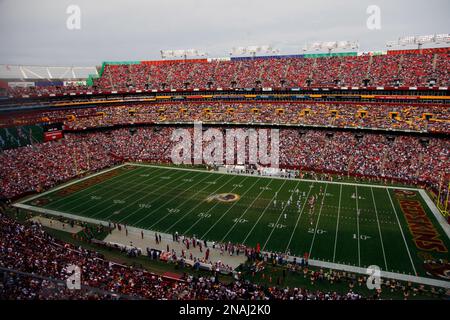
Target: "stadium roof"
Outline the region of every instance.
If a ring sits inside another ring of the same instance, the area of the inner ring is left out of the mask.
[[[86,79],[90,74],[98,75],[97,67],[87,67],[47,66],[13,65],[0,65],[0,79],[7,79],[40,80],[65,79]]]

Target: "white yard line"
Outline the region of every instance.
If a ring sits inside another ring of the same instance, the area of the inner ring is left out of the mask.
[[[419,189],[419,194],[420,194],[431,211],[444,231],[448,238],[449,240],[450,238],[450,225],[445,219],[436,206],[425,190],[421,189],[420,191]]]
[[[171,170],[194,171],[203,172],[207,172],[215,174],[220,174],[237,175],[232,173],[218,172],[212,172],[204,170],[183,168],[176,168],[167,166],[163,166],[146,164],[138,163],[128,162],[123,164],[106,169],[88,176],[65,183],[58,186],[42,193],[37,194],[29,197],[26,197],[15,202],[15,203],[19,204],[30,201],[56,191],[96,176],[119,168],[128,165],[143,167],[149,167],[166,169]],[[367,186],[375,188],[388,189],[395,189],[404,190],[419,191],[423,190],[419,188],[406,187],[363,184],[341,182],[329,181],[325,181],[306,179],[290,179],[279,177],[261,176],[257,177],[264,178],[268,178],[284,180],[297,180],[316,183],[320,182],[327,183],[342,185],[347,185],[351,186],[360,185]],[[246,176],[251,176],[255,177],[254,175],[246,174],[239,174]],[[425,192],[424,199],[429,198]],[[450,230],[448,234],[450,236]],[[107,180],[110,181],[111,179]]]
[[[246,236],[242,242],[244,244],[250,235],[253,231],[256,226],[265,213],[266,211],[270,206],[270,205],[273,201],[275,197],[274,195],[271,200],[267,206],[264,209],[261,214],[258,218],[256,222],[254,224],[250,231],[248,232]],[[280,187],[277,191],[277,193],[279,192],[287,181],[288,180],[284,180],[283,184]]]
[[[325,201],[328,184],[326,184],[325,187],[324,191],[324,195],[322,199],[321,206],[320,208],[318,217],[316,223],[314,232],[313,237],[309,251],[309,252],[308,256],[312,256],[312,251],[315,240],[320,219],[321,214],[323,207],[323,205]]]
[[[286,205],[282,210],[277,220],[272,229],[263,246],[261,250],[264,250],[272,235],[276,227],[277,226],[280,219],[287,207],[287,203]],[[298,188],[299,183],[300,185],[300,180],[296,185],[294,189],[294,190]]]
[[[168,201],[164,203],[155,209],[152,209],[151,212],[140,219],[136,222],[133,223],[133,225],[137,226],[138,224],[151,216],[160,209],[173,201],[173,200],[178,199],[179,196],[185,193],[194,187],[194,186],[202,181],[206,180],[210,176],[206,176],[206,177],[202,179],[198,182],[192,185],[191,186],[175,196]],[[166,193],[162,193],[162,194],[152,201],[152,203],[162,197],[167,195]],[[188,182],[185,182],[180,185],[183,185]]]
[[[359,212],[358,197],[358,193],[357,186],[355,186],[356,203],[357,217],[357,228],[358,252],[358,266],[361,266],[361,260],[360,243],[360,236],[359,219]]]
[[[112,190],[105,193],[106,199],[95,205],[87,209],[79,211],[80,215],[81,214],[91,209],[101,203],[104,203],[109,201],[114,200],[108,195],[116,190]],[[149,188],[154,187],[154,183],[149,183],[148,179],[143,179],[145,180],[139,183],[134,183],[133,186],[137,187],[144,184],[147,185],[142,189],[138,192],[142,192]],[[120,196],[120,195],[128,192],[130,194],[124,198],[119,200],[124,201],[136,195],[134,192],[130,192],[126,187],[124,191],[116,194]],[[96,212],[92,217],[94,217],[107,210],[115,205],[113,201],[113,203]],[[124,207],[120,208],[120,211],[124,210],[124,209],[129,207],[144,197],[141,197],[136,201]],[[151,181],[155,179],[166,173],[163,171],[152,177]],[[139,180],[141,177],[140,175],[131,181]],[[110,218],[114,214],[110,214],[106,219]],[[70,211],[72,211],[77,207],[72,207],[74,208],[70,208]],[[150,192],[146,195],[152,194],[154,192]],[[116,195],[114,193],[114,198]]]
[[[249,174],[237,174],[241,176],[246,176],[262,178],[277,179],[284,180],[301,181],[319,183],[324,183],[341,185],[370,187],[384,189],[389,189],[408,190],[415,191],[422,190],[419,188],[395,186],[389,186],[373,184],[359,183],[352,183],[331,181],[321,180],[301,179],[293,178],[291,179],[282,177],[266,176],[261,176]],[[203,172],[208,172],[214,174],[219,174],[236,175],[235,173],[221,172],[209,171],[197,169],[179,168],[167,167],[155,165],[151,165],[138,163],[133,163],[131,162],[126,164],[133,165],[151,167],[159,167],[168,169],[173,170],[196,171]]]
[[[373,190],[373,188],[371,188],[371,191],[373,202],[374,207],[377,220],[378,229],[379,233],[380,239],[383,255],[385,265],[385,269],[387,272],[388,268],[387,261],[382,236],[380,224],[378,216],[378,212],[377,209],[374,195]]]
[[[115,193],[113,192],[117,190],[112,190],[105,193],[105,195],[108,195],[112,192],[114,197],[124,201],[134,196],[136,194],[129,191],[126,187],[122,189],[126,189],[119,193]],[[110,201],[115,199],[111,199],[109,196],[104,200],[103,200],[88,208],[89,209],[81,210],[79,213],[81,214],[94,208],[102,204]],[[92,218],[97,216],[101,213],[104,212],[115,205],[113,200],[113,202],[111,205],[107,206],[102,209],[98,211],[93,215],[91,216]],[[145,180],[135,184],[135,187],[148,183],[147,179],[143,179]],[[140,180],[142,176],[137,176],[137,177],[133,179],[133,181]],[[83,205],[83,203],[82,203],[76,207],[70,208],[71,212],[81,205]],[[163,171],[154,178],[159,177],[166,173]],[[119,196],[129,193],[129,195],[124,197],[122,200]],[[149,185],[153,186],[153,182]],[[109,218],[112,214],[107,217]],[[169,176],[172,177],[173,174]],[[147,188],[149,187],[151,186],[147,186]],[[124,208],[120,209],[123,210]]]
[[[65,183],[62,184],[54,188],[52,188],[42,193],[39,193],[32,196],[23,198],[16,202],[14,203],[19,204],[21,204],[25,202],[31,201],[35,199],[46,195],[78,183],[96,176],[115,170],[124,166],[126,166],[126,164],[122,164],[122,165],[117,166],[97,172],[91,175],[89,175],[83,178],[76,179],[72,181]],[[98,183],[101,184],[107,181],[109,181],[112,179],[108,179],[108,180]],[[96,185],[94,185],[82,190],[85,190],[94,186]],[[119,177],[118,176],[111,178],[113,179],[117,177]]]
[[[100,220],[57,211],[15,202],[14,207],[39,213],[48,214],[58,217],[61,216],[71,219],[106,226],[110,224],[106,221]],[[437,280],[435,279],[408,275],[390,272],[381,271],[381,276],[385,278],[394,279],[404,281],[410,281],[416,283],[439,287],[450,289],[450,281]],[[347,271],[362,274],[367,274],[367,269],[347,265],[309,259],[308,262],[310,265],[315,266],[337,270]],[[137,234],[143,233],[149,237],[153,237],[155,232],[155,231],[127,226],[127,229],[131,232]],[[162,237],[164,239],[170,241],[173,239],[172,235],[158,232]],[[212,246],[212,242],[207,242],[208,246]],[[291,256],[289,258],[291,262],[295,258]],[[299,261],[299,257],[297,257],[297,261]]]
[[[414,262],[413,262],[411,254],[404,234],[397,214],[397,210],[396,210],[391,196],[388,189],[386,189],[386,191],[388,195],[393,209],[397,220],[398,226],[400,230],[409,258],[415,275],[417,276],[417,272],[415,268]]]
[[[130,170],[130,171],[120,174],[111,178],[95,184],[83,189],[77,191],[73,193],[68,195],[68,197],[71,197],[78,194],[78,193],[83,194],[76,197],[69,201],[67,197],[63,197],[52,202],[51,204],[53,205],[62,201],[64,206],[71,203],[76,202],[80,202],[80,200],[86,198],[99,191],[95,189],[87,193],[85,192],[93,187],[97,187],[105,183],[109,183],[112,181],[118,179],[116,178],[127,176],[128,178],[133,177],[139,173],[133,170]],[[112,182],[112,183],[108,188],[122,183],[121,179],[118,181]],[[91,175],[90,178],[94,177],[96,175]],[[80,181],[77,182],[81,182],[81,179]],[[159,168],[158,171],[160,170]]]
[[[122,210],[144,199],[149,195],[153,194],[157,194],[157,191],[163,188],[168,186],[182,178],[186,177],[187,174],[183,174],[177,178],[173,180],[171,180],[164,184],[160,186],[151,192],[133,202],[125,207],[120,210]],[[119,222],[121,222],[126,219],[127,219],[132,216],[133,216],[145,208],[138,208],[138,209],[119,220]],[[154,198],[150,201],[150,204],[152,204],[163,195],[158,196],[160,197]],[[111,213],[111,215],[106,218],[109,219],[112,215]],[[180,185],[182,185],[187,182],[185,182]]]
[[[74,197],[74,199],[66,202],[63,204],[63,208],[64,207],[68,204],[75,202],[79,202],[79,204],[74,206],[75,207],[70,207],[70,210],[73,211],[81,206],[85,205],[86,203],[87,202],[81,200],[87,198],[94,193],[98,192],[98,190],[93,190],[93,191],[86,194],[84,194],[80,197]],[[86,211],[96,207],[110,200],[108,197],[98,202],[97,202],[88,209],[82,210],[77,213],[82,213]],[[140,178],[140,174],[138,172],[134,172],[134,174],[128,177],[132,183],[139,179]],[[107,195],[114,192],[117,192],[117,189],[112,188],[105,192],[105,195]],[[124,193],[129,190],[125,189],[127,188],[122,188],[121,191],[114,195],[119,195]],[[112,184],[113,186],[117,184],[121,185],[122,181],[117,181]],[[63,210],[65,209],[59,208],[55,208],[58,210]],[[144,182],[136,184],[134,185],[139,185],[143,183]],[[58,201],[65,199],[63,198]],[[89,189],[88,187],[87,189],[83,189],[85,190]]]
[[[203,204],[203,202],[199,202],[198,204],[193,207],[188,211],[181,216],[183,217],[181,217],[165,230],[166,233],[181,221],[186,217],[188,216],[188,214]],[[237,176],[234,177],[229,180],[229,181],[224,184],[220,186],[208,195],[208,196],[212,196],[213,195],[219,190],[225,186],[233,181]],[[212,207],[208,209],[205,213],[207,213],[220,203],[218,202],[216,202]],[[245,181],[246,177],[245,179],[242,181]]]
[[[222,214],[208,230],[202,235],[201,239],[205,239],[205,236],[219,223],[222,219],[239,201],[236,201]],[[259,181],[259,179],[255,179],[257,180],[241,195],[241,199],[242,199],[244,195],[248,193]],[[186,232],[192,229],[197,223],[201,221],[200,219],[196,221]],[[231,189],[234,190],[235,188]]]
[[[187,171],[194,172],[207,172],[213,174],[240,176],[232,173],[216,172],[209,172],[205,170],[182,168],[176,168],[163,166],[134,163],[125,163],[120,165],[110,168],[82,178],[73,180],[44,192],[39,194],[24,198],[14,203],[13,206],[38,212],[42,212],[62,216],[60,215],[72,216],[73,219],[84,221],[90,218],[74,215],[66,214],[59,211],[36,207],[24,204],[24,202],[28,202],[46,195],[91,178],[119,168],[128,165],[139,167],[148,167],[159,168],[169,170]],[[361,186],[366,187],[386,189],[397,220],[397,224],[399,227],[415,274],[417,274],[407,242],[401,226],[400,221],[391,196],[388,189],[409,190],[418,191],[421,195],[446,234],[450,240],[450,227],[425,191],[419,188],[402,187],[364,184],[340,182],[331,182],[307,179],[291,179],[279,177],[263,176],[256,176],[260,178],[279,179],[284,181],[283,185],[288,180],[296,181],[301,181],[317,183],[328,183],[340,185]],[[264,214],[268,207],[266,207],[244,240],[244,243]],[[83,190],[83,191],[116,178],[126,175],[128,173],[124,173],[100,183],[89,187]],[[416,277],[415,278],[425,279],[429,283],[433,279]],[[337,265],[347,268],[358,268],[344,265]],[[239,174],[242,176],[249,176],[254,177],[255,175]],[[414,278],[413,276],[405,276],[409,279]],[[398,275],[394,273],[392,275]]]
[[[302,209],[296,221],[296,223],[292,232],[288,243],[285,250],[285,253],[287,253],[289,249],[291,243],[297,227],[303,212],[307,204],[310,193],[311,193],[312,187],[310,187],[305,199],[304,198],[304,203],[302,207]]]
[[[210,186],[208,184],[202,188],[197,192],[196,192],[191,196],[187,199],[182,202],[175,207],[175,209],[176,209],[182,206],[182,205],[198,195],[199,194],[204,190]],[[161,221],[163,220],[170,215],[170,212],[167,213],[167,214],[162,217],[152,224],[149,228],[151,229],[157,224]],[[202,179],[191,187],[192,188],[193,186],[198,184],[204,181],[205,180],[210,178],[209,174],[208,176],[207,174],[206,177]],[[172,201],[178,198],[179,195],[176,195],[178,196],[172,199],[163,206],[165,206]],[[220,180],[223,177],[219,177]]]
[[[341,184],[340,189],[339,197],[338,210],[338,215],[336,225],[335,241],[334,246],[333,258],[333,262],[335,262],[335,260],[337,245],[338,234],[339,224],[340,214],[341,206],[342,190],[343,188]]]
[[[238,224],[239,220],[243,218],[243,217],[246,213],[253,205],[259,198],[261,194],[266,190],[262,189],[261,189],[260,193],[256,196],[252,203],[248,206],[246,208],[242,214],[236,221],[232,226],[233,227],[229,228],[227,232],[220,241],[221,242],[225,241],[224,240],[228,235],[235,227]],[[267,187],[270,185],[273,180],[272,178],[269,183],[265,186]]]
[[[403,274],[385,271],[381,270],[381,278],[394,279],[402,281],[411,282],[422,284],[450,289],[450,281],[439,280],[435,279],[422,277]],[[367,269],[359,267],[323,261],[308,259],[308,265],[320,267],[328,269],[341,270],[360,274],[367,275]],[[295,257],[298,262],[299,261],[299,257],[290,256],[288,260],[292,262]]]

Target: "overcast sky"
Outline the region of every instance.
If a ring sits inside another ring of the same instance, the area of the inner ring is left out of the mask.
[[[106,60],[145,60],[160,59],[159,49],[183,49],[194,48],[208,52],[210,57],[226,57],[233,46],[262,45],[272,45],[283,54],[294,54],[299,52],[306,42],[345,40],[360,41],[360,51],[384,50],[386,41],[407,35],[421,35],[450,32],[450,0],[344,0],[340,1],[322,0],[124,0],[0,0],[0,64],[22,64],[90,66],[97,65]],[[81,30],[70,30],[65,26],[69,16],[65,11],[71,4],[78,5],[81,11]],[[368,5],[377,5],[381,10],[381,30],[369,30],[365,24],[369,16],[366,12]]]

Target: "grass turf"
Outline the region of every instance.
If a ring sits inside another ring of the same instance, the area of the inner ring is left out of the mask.
[[[423,264],[423,256],[448,259],[448,253],[425,252],[416,246],[394,190],[386,188],[359,184],[352,185],[268,178],[184,170],[152,166],[129,165],[116,168],[108,174],[102,174],[48,193],[24,203],[58,211],[165,233],[178,233],[212,241],[239,243],[255,247],[258,242],[263,250],[288,253],[301,257],[306,252],[310,252],[310,258],[353,266],[366,267],[377,264],[382,270],[422,276],[427,276]],[[450,247],[449,240],[418,192],[414,191],[412,198],[419,201],[446,247]],[[219,201],[217,194],[238,194],[238,201]],[[306,200],[314,194],[318,199],[312,208]],[[286,202],[292,195],[292,203],[287,207]]]

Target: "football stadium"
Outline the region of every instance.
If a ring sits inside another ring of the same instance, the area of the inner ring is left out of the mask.
[[[394,8],[363,5],[360,29],[374,37],[363,45],[325,27],[316,31],[290,42],[274,41],[267,32],[267,46],[236,39],[237,45],[225,51],[228,41],[218,35],[213,44],[191,39],[199,49],[179,49],[187,44],[184,30],[178,29],[181,38],[173,38],[170,27],[163,42],[155,35],[160,50],[138,51],[149,58],[134,60],[140,44],[128,42],[126,50],[99,42],[98,49],[89,42],[89,50],[60,58],[58,50],[45,50],[46,42],[37,44],[43,49],[25,53],[3,30],[0,34],[11,47],[0,51],[0,116],[0,300],[190,300],[241,301],[320,300],[444,300],[450,299],[450,35],[438,29],[428,35],[395,35],[387,17],[386,28],[377,25],[380,12],[396,12]],[[62,38],[83,32],[82,39],[91,39],[90,15],[98,9],[93,4],[62,5]],[[21,7],[9,1],[0,3],[0,16],[14,16]],[[446,14],[450,8],[444,1],[432,5]],[[200,11],[221,6],[191,4]],[[175,310],[178,315],[189,314],[188,307]],[[416,29],[430,30],[423,20]],[[323,41],[321,34],[327,29],[327,38],[337,41]],[[148,26],[136,17],[135,26]],[[69,39],[80,47],[82,40]],[[288,11],[279,16],[290,20]],[[222,20],[210,23],[216,29]],[[191,315],[203,316],[197,309]],[[269,315],[268,308],[258,315]],[[448,29],[448,19],[441,24]]]

